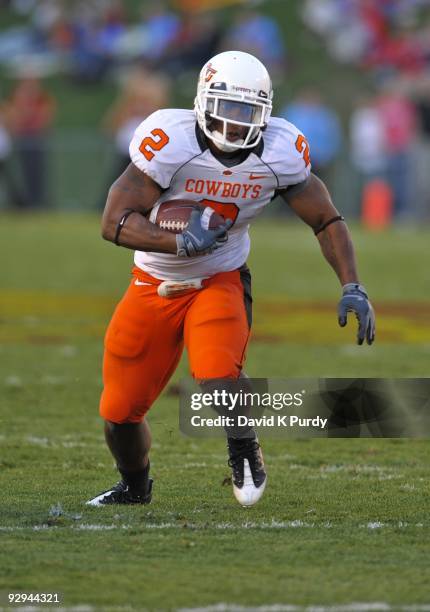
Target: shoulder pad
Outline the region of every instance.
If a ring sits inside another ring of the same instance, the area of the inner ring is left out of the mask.
[[[310,174],[311,168],[309,146],[307,139],[295,126],[284,119],[280,118],[272,117],[264,134],[264,150],[262,155],[262,159],[272,170],[277,177],[279,189],[305,181]]]
[[[172,109],[164,109],[155,112],[145,119],[138,127],[135,132],[129,148],[131,161],[142,171],[152,178],[161,188],[165,189],[169,187],[172,178],[176,171],[188,160],[198,154],[200,150],[195,135],[196,118],[194,112],[190,110]]]

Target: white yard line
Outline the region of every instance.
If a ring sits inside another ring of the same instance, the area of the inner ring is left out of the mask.
[[[117,524],[111,524],[107,525],[99,524],[89,524],[82,523],[71,526],[72,528],[77,530],[92,531],[112,530],[117,529],[128,529],[132,528],[132,525],[124,524],[119,525]]]
[[[261,530],[306,529],[331,529],[343,526],[329,521],[321,523],[303,521],[299,519],[287,521],[280,521],[273,519],[269,521],[256,522],[249,521],[238,524],[229,522],[217,523],[198,523],[185,521],[136,524],[137,525],[114,523],[109,524],[95,523],[81,523],[77,521],[68,525],[49,525],[45,523],[32,526],[0,526],[0,532],[30,531],[45,532],[54,529],[67,529],[81,531],[105,531],[130,529],[134,528],[140,530],[182,530],[187,528],[191,530],[202,531],[220,530],[218,531]],[[358,525],[358,529],[366,529],[370,531],[381,529],[393,529],[424,528],[429,526],[421,522],[411,523],[402,521],[394,522],[386,522],[374,521]]]

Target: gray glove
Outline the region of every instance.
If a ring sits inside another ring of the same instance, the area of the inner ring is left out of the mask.
[[[227,230],[232,226],[232,221],[227,219],[225,223],[214,230],[204,229],[201,223],[201,219],[204,209],[202,206],[201,211],[196,209],[192,211],[187,228],[180,234],[176,235],[177,249],[177,255],[181,257],[192,257],[207,254],[212,252],[224,244],[228,240]]]
[[[347,324],[347,316],[348,312],[354,312],[358,321],[358,325],[357,344],[362,345],[365,338],[369,346],[374,341],[375,335],[375,316],[373,308],[369,300],[365,288],[357,283],[349,283],[343,286],[343,295],[338,305],[338,321],[340,326],[343,327]]]

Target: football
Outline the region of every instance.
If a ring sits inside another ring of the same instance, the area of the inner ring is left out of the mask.
[[[180,233],[186,229],[192,211],[196,209],[201,210],[203,205],[193,200],[179,199],[173,199],[158,204],[152,209],[148,220],[156,224],[162,229],[167,230],[176,234]],[[215,229],[225,222],[225,219],[209,206],[204,207],[201,221],[202,225],[205,229]]]

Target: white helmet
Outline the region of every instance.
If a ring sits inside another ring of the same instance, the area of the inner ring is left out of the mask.
[[[261,139],[262,131],[267,125],[272,109],[272,103],[273,91],[270,77],[266,68],[259,60],[250,54],[238,51],[228,51],[216,55],[204,65],[200,73],[194,107],[199,125],[204,134],[221,150],[228,152],[240,149],[247,149],[255,147]],[[227,124],[248,128],[246,136],[233,142],[227,140]],[[219,120],[222,125],[222,131],[209,128],[214,119]]]

